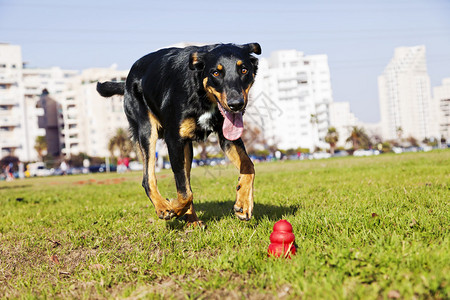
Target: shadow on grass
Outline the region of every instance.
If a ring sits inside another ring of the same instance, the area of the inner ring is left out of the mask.
[[[219,221],[224,218],[230,218],[228,217],[236,218],[233,211],[234,201],[210,201],[212,202],[198,203],[194,203],[194,206],[199,218],[207,224],[211,221]],[[263,219],[267,219],[271,221],[279,221],[283,216],[295,214],[299,206],[290,206],[286,207],[266,204],[255,203],[254,207],[252,220],[257,223]],[[169,221],[167,224],[170,229],[180,229],[184,226],[184,222],[181,217],[179,220]]]
[[[206,221],[215,220],[219,220],[225,217],[234,216],[233,205],[234,207],[234,201],[212,201],[214,202],[198,203],[194,204],[195,210],[202,213],[202,220]],[[265,204],[255,203],[253,213],[253,217],[258,221],[261,219],[266,218],[270,220],[276,220],[280,219],[283,215],[292,214],[296,213],[297,207],[292,206],[286,207],[273,205],[269,204]]]
[[[29,187],[32,185],[28,184],[26,185],[18,185],[4,186],[0,187],[0,190],[10,190]]]

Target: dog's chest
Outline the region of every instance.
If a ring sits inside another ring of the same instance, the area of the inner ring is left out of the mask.
[[[213,121],[214,114],[215,114],[217,109],[216,108],[214,105],[210,110],[203,113],[198,117],[197,122],[198,126],[203,130],[208,131],[213,131],[214,126]]]

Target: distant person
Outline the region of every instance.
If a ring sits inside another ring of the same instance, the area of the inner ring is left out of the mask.
[[[6,167],[5,169],[6,181],[12,181],[14,180],[13,171],[13,163],[9,163]]]
[[[89,159],[85,158],[83,161],[83,173],[85,174],[89,173],[90,162]]]
[[[61,163],[60,168],[62,172],[62,175],[67,175],[68,166],[67,163],[63,160]]]
[[[129,165],[130,159],[127,157],[126,156],[123,160],[123,163],[126,168],[127,171],[129,167]]]
[[[128,168],[129,160],[128,158],[119,158],[118,161],[117,169],[117,173],[122,173],[126,172]]]
[[[19,172],[19,178],[22,179],[25,177],[24,170],[24,164],[23,162],[19,162],[18,167],[19,169],[18,174]]]

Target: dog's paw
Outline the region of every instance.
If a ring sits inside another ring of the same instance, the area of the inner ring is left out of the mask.
[[[198,221],[187,221],[186,223],[186,227],[189,228],[199,228],[203,230],[207,229],[207,225],[202,221],[200,220],[196,220]]]
[[[170,201],[167,199],[162,199],[155,204],[156,215],[161,219],[165,220],[169,220],[176,216],[176,215],[173,210]]]
[[[164,210],[156,210],[156,213],[159,218],[165,220],[169,220],[176,216],[177,215],[173,212],[174,211],[170,209],[166,209]]]
[[[180,217],[184,216],[189,209],[191,205],[192,201],[187,203],[179,203],[181,202],[177,199],[173,199],[175,200],[170,200],[170,205],[171,203],[172,210],[171,210],[175,217]]]
[[[252,215],[252,211],[248,209],[244,209],[244,208],[237,205],[234,205],[234,211],[236,216],[241,220],[248,221],[251,219]]]

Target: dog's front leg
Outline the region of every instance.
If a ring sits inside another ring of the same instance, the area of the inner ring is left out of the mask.
[[[153,115],[149,113],[149,122],[145,124],[141,127],[142,133],[140,133],[137,143],[144,165],[143,172],[143,178],[142,185],[155,208],[157,216],[161,219],[169,220],[175,216],[173,212],[169,201],[162,197],[158,189],[155,171],[156,157],[156,144],[158,137],[158,131],[159,123]],[[146,138],[149,131],[150,133],[150,138]]]
[[[192,143],[189,141],[181,142],[177,139],[166,139],[166,143],[168,147],[169,156],[172,170],[173,171],[178,195],[176,199],[171,200],[171,204],[172,212],[178,217],[184,216],[187,212],[191,215],[195,215],[196,216],[193,210],[193,194],[190,185],[190,173],[192,158]],[[190,216],[185,216],[189,219]]]
[[[255,172],[253,163],[246,152],[244,145],[241,139],[234,141],[230,141],[226,139],[220,134],[219,135],[220,145],[223,150],[232,163],[239,169],[240,173],[239,181],[237,187],[236,201],[234,206],[234,210],[237,217],[242,220],[251,220],[254,202],[253,201],[253,195]]]

